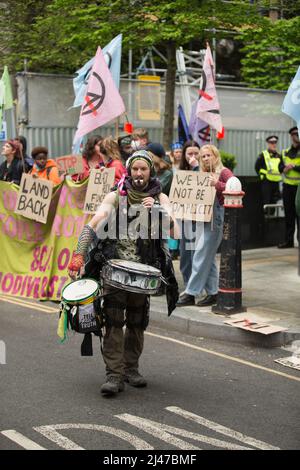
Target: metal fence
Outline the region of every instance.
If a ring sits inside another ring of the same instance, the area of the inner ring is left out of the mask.
[[[227,129],[224,140],[219,141],[219,148],[224,151],[234,154],[238,163],[234,173],[238,176],[251,176],[255,175],[254,167],[255,161],[260,152],[267,146],[265,140],[268,135],[275,133],[279,138],[279,150],[290,146],[290,140],[288,132],[269,130],[247,130]],[[73,137],[76,129],[72,127],[25,127],[23,133],[27,139],[29,152],[34,146],[41,145],[46,146],[49,150],[49,156],[54,157],[69,154],[71,151]],[[150,139],[154,142],[162,142],[163,130],[160,128],[148,128]],[[102,136],[111,135],[115,135],[115,126],[110,127],[104,127],[98,131]],[[174,134],[174,139],[176,139],[177,132],[175,129]]]

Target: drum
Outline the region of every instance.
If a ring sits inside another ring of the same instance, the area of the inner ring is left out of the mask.
[[[147,294],[156,294],[161,284],[161,278],[162,274],[160,270],[144,264],[131,261],[116,259],[112,259],[102,268],[101,276],[105,284],[127,291],[136,293]]]
[[[71,282],[64,287],[62,291],[62,301],[70,305],[85,305],[91,303],[98,297],[99,293],[99,284],[93,279],[87,278],[85,279],[81,279]]]

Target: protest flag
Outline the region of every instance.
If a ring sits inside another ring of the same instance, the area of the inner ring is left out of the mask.
[[[209,125],[213,128],[220,132],[222,131],[222,122],[220,114],[220,107],[217,95],[216,90],[214,79],[214,64],[211,52],[209,45],[207,47],[204,59],[202,74],[202,85],[199,91],[199,98],[197,104],[196,114],[198,118],[202,119]]]
[[[1,80],[2,84],[2,94],[3,94],[2,98],[2,102],[4,110],[7,110],[13,108],[13,98],[11,85],[10,78],[7,66],[5,66],[4,69]],[[1,96],[1,92],[0,90],[0,94]]]
[[[181,105],[179,103],[178,108],[178,141],[182,144],[184,144],[190,137],[187,123],[184,111]]]
[[[108,67],[105,61],[103,53],[100,47],[98,47],[88,84],[87,91],[82,106],[77,129],[74,139],[73,145],[76,145],[77,140],[97,128],[107,123],[116,118],[125,112],[125,108],[123,100],[113,80]]]
[[[210,126],[196,115],[196,111],[198,100],[192,104],[191,115],[189,125],[189,133],[194,141],[198,143],[200,147],[211,142]]]
[[[111,73],[116,86],[119,90],[120,80],[121,54],[122,42],[122,34],[118,34],[109,44],[104,47],[102,51],[106,62]],[[86,94],[87,86],[91,71],[94,63],[95,57],[93,57],[82,67],[76,71],[77,76],[73,80],[73,86],[75,95],[75,99],[72,107],[82,106]]]
[[[291,83],[288,90],[283,102],[282,107],[282,111],[296,121],[299,135],[300,135],[300,67],[299,67],[296,74]]]

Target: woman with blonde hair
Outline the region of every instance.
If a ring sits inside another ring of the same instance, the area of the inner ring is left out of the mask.
[[[126,174],[126,170],[121,161],[121,156],[118,144],[111,136],[103,138],[100,144],[100,155],[102,159],[102,166],[109,168],[115,168],[115,185],[119,182],[123,175]]]
[[[200,150],[200,171],[208,173],[209,184],[216,189],[216,195],[213,207],[213,215],[212,222],[203,222],[204,229],[201,234],[201,242],[200,247],[196,246],[192,262],[192,272],[184,292],[177,303],[178,306],[195,305],[195,297],[206,291],[206,297],[196,304],[199,306],[209,306],[215,304],[217,301],[218,283],[219,279],[215,257],[219,246],[221,242],[223,233],[224,209],[223,205],[224,203],[223,191],[229,178],[233,176],[232,172],[227,168],[222,165],[220,154],[217,148],[213,145],[203,145]]]

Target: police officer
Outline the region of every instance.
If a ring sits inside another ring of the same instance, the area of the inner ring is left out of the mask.
[[[260,177],[261,181],[262,201],[263,205],[268,204],[275,204],[280,198],[279,182],[280,182],[282,178],[279,169],[281,159],[280,155],[277,150],[277,146],[278,138],[276,135],[272,135],[266,138],[267,145],[267,149],[262,152],[258,157],[255,164],[255,170]]]
[[[286,238],[284,242],[278,245],[278,248],[289,248],[294,246],[294,241],[295,223],[297,220],[297,229],[298,242],[299,240],[299,219],[296,214],[295,197],[296,199],[297,188],[300,183],[300,143],[297,126],[290,128],[289,132],[292,142],[290,147],[282,151],[282,160],[279,166],[279,170],[283,173],[283,199],[285,214],[286,234]]]

